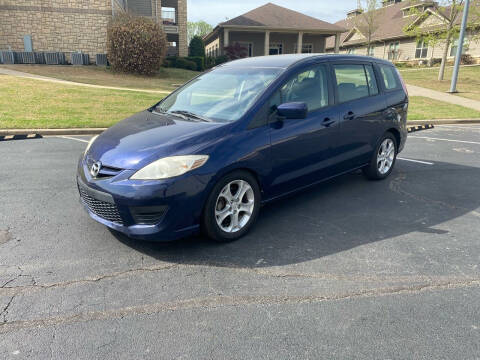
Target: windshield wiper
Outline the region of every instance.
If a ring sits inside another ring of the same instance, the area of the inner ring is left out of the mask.
[[[189,118],[197,119],[206,122],[211,122],[213,121],[209,119],[196,114],[188,111],[181,110],[177,110],[175,111],[169,112],[169,113],[177,115],[181,115],[185,116]]]

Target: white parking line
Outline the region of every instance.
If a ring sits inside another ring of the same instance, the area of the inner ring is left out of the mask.
[[[423,161],[411,159],[405,158],[397,157],[398,160],[401,160],[411,162],[418,163],[426,165],[434,165],[434,163]]]
[[[441,128],[456,129],[460,129],[475,130],[479,130],[480,132],[480,127],[472,125],[470,126],[466,125],[459,126],[455,125],[436,125],[435,128]]]
[[[87,143],[90,141],[82,139],[66,136],[57,136],[55,137],[67,139],[74,140]]]
[[[480,142],[469,141],[457,140],[450,139],[436,138],[431,137],[415,136],[409,136],[409,139],[413,138],[416,139],[423,139],[441,141],[454,142],[471,144],[475,144],[480,145]]]

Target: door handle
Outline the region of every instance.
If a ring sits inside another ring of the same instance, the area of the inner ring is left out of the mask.
[[[331,119],[327,117],[327,118],[324,119],[322,125],[326,126],[324,127],[329,127],[337,121]]]
[[[344,117],[345,120],[353,120],[355,118],[355,114],[351,111],[349,111]]]

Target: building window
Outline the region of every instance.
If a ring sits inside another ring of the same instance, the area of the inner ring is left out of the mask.
[[[457,53],[459,41],[459,39],[458,38],[453,41],[450,51],[450,56],[451,56],[455,57]],[[468,41],[466,37],[465,36],[462,50],[462,54],[465,54],[468,49]]]
[[[417,41],[415,56],[415,58],[425,58],[427,57],[428,49],[428,41],[422,40],[418,40],[420,41]]]
[[[269,55],[279,55],[283,54],[283,44],[281,43],[271,43],[270,46]]]
[[[313,44],[309,43],[306,43],[302,44],[302,53],[305,54],[309,54],[313,53]],[[294,45],[294,53],[297,53],[298,51],[298,46],[296,42]]]
[[[347,54],[353,54],[351,55],[355,54],[355,48],[350,48],[347,50]]]
[[[162,21],[164,25],[176,25],[176,13],[175,8],[171,8],[163,7],[161,9],[161,15]]]
[[[368,47],[367,50],[367,56],[369,56],[373,57],[375,52],[375,46],[372,45]]]
[[[392,61],[394,60],[398,60],[399,56],[399,42],[397,41],[398,42],[393,42],[389,44],[388,59],[388,60]]]
[[[253,43],[245,42],[238,42],[238,44],[246,49],[247,49],[247,57],[252,57],[253,55]]]

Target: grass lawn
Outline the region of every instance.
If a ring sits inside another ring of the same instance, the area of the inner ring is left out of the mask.
[[[100,89],[65,85],[30,79],[18,78],[0,74],[0,128],[53,128],[86,127],[108,127],[121,120],[158,102],[164,96],[157,94],[152,94],[141,92]],[[410,120],[449,118],[480,118],[480,112],[422,97],[411,97],[409,116]]]
[[[108,127],[130,115],[147,108],[162,99],[164,95],[138,92],[90,88],[78,86],[70,86],[35,80],[18,78],[4,75],[0,75],[0,128],[59,128],[82,127]]]
[[[446,68],[444,80],[440,82],[437,80],[439,68],[435,67],[436,68],[427,68],[419,70],[400,70],[402,76],[407,84],[428,88],[439,91],[446,92],[450,90],[451,79],[453,68],[451,67]],[[480,66],[474,66],[470,67],[460,67],[457,89],[460,92],[457,95],[480,101]]]
[[[44,65],[1,65],[1,67],[13,70],[75,82],[106,86],[153,90],[162,90],[171,91],[199,74],[199,72],[181,69],[171,68],[163,68],[156,74],[152,76],[144,76],[116,73],[105,67],[89,66],[66,66]]]
[[[410,120],[439,119],[480,119],[480,112],[461,106],[443,102],[424,97],[412,96],[410,100],[408,119]]]

